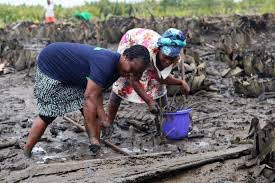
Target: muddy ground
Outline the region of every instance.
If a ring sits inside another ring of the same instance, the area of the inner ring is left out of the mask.
[[[136,132],[133,143],[131,142],[128,130],[122,129],[124,122],[130,118],[135,118],[136,113],[148,114],[146,106],[125,103],[121,106],[120,113],[115,125],[115,130],[112,136],[111,141],[124,148],[135,151],[140,154],[145,153],[172,151],[173,156],[186,156],[193,154],[226,149],[232,146],[238,146],[238,139],[242,139],[246,137],[251,119],[255,116],[261,119],[266,119],[275,105],[275,100],[271,99],[261,102],[257,102],[257,99],[244,98],[237,96],[230,92],[233,89],[229,83],[227,88],[220,92],[208,92],[202,91],[194,95],[188,96],[186,100],[186,104],[194,104],[192,113],[193,123],[193,129],[203,132],[204,137],[200,138],[188,139],[174,142],[170,141],[166,141],[164,145],[157,145],[157,141],[153,136],[154,125],[150,119],[146,121],[151,124],[149,133],[144,133]],[[45,152],[41,152],[34,155],[32,159],[25,159],[20,148],[16,146],[0,150],[1,155],[8,155],[12,157],[0,161],[1,175],[10,175],[15,171],[23,170],[33,164],[48,163],[53,163],[57,161],[70,161],[88,159],[94,158],[89,155],[88,144],[88,140],[84,132],[79,133],[77,129],[59,117],[54,123],[49,126],[43,137],[36,147],[42,148]],[[0,80],[1,106],[0,110],[1,114],[0,139],[20,139],[21,143],[25,141],[33,120],[37,114],[33,93],[33,77],[36,69],[32,69],[30,78],[25,76],[25,71],[1,76]],[[177,174],[162,180],[164,182],[247,182],[251,174],[251,170],[237,170],[237,167],[242,163],[242,159],[219,162]],[[98,158],[104,158],[121,156],[109,148],[104,146]],[[75,119],[82,119],[81,115],[77,112],[70,115]],[[158,182],[163,178],[157,178],[154,182]],[[125,114],[132,114],[125,119]],[[107,101],[108,95],[106,92],[105,98]],[[177,101],[183,100],[179,96]],[[48,157],[53,157],[51,161]],[[210,116],[210,118],[204,118]]]
[[[0,137],[1,141],[17,139],[18,143],[11,147],[0,149],[0,182],[36,182],[40,180],[47,182],[112,182],[113,172],[118,171],[124,166],[135,166],[135,162],[129,158],[125,158],[105,145],[97,157],[91,156],[88,146],[88,139],[85,133],[80,131],[60,117],[51,124],[36,147],[31,159],[25,158],[20,148],[25,141],[33,121],[37,115],[36,103],[33,93],[33,89],[35,70],[34,66],[27,77],[27,70],[6,74],[0,76]],[[234,92],[232,78],[226,78],[217,75],[209,77],[218,91],[214,92],[202,90],[186,98],[181,96],[176,97],[176,106],[192,106],[192,131],[202,133],[203,136],[176,141],[166,140],[160,145],[160,139],[154,135],[156,131],[153,120],[153,116],[148,113],[146,105],[136,105],[123,101],[118,116],[114,124],[114,131],[111,137],[110,141],[132,154],[143,154],[165,152],[169,152],[168,155],[151,158],[138,159],[136,163],[140,169],[163,162],[164,163],[170,159],[186,157],[187,160],[190,156],[211,152],[222,151],[245,144],[251,144],[253,141],[245,140],[253,116],[265,121],[274,115],[275,99],[269,99],[260,101],[256,98],[246,98]],[[254,169],[240,168],[247,157],[243,156],[235,159],[223,160],[194,168],[189,170],[167,173],[148,179],[147,182],[209,182],[213,183],[230,182],[265,182],[264,178],[260,177],[256,178],[252,176]],[[73,163],[67,165],[79,164],[85,164],[84,160],[105,159],[107,161],[94,160],[98,163],[90,166],[103,166],[104,171],[98,172],[95,177],[91,176],[90,169],[83,172],[53,174],[40,179],[34,176],[28,176],[24,178],[12,179],[17,175],[30,174],[44,170],[39,166],[48,165],[54,165],[57,170],[60,164],[61,170],[66,165],[55,163]],[[208,55],[200,58],[208,64],[208,68],[214,68],[220,73],[229,66],[217,60],[210,47],[203,45],[192,45],[192,49],[200,51],[200,55]],[[128,122],[131,118],[149,125],[149,131],[129,130]],[[74,112],[67,115],[83,125],[83,118],[79,112]],[[210,35],[204,39],[208,44],[215,45],[218,39]],[[267,46],[273,50],[273,44],[272,31],[267,38]],[[105,92],[104,97],[106,106],[109,92]],[[110,49],[115,50],[118,45],[108,45]],[[127,169],[122,169],[123,174],[127,173]],[[118,158],[114,160],[108,160],[111,158]],[[262,38],[255,41],[260,42]],[[123,178],[118,181],[123,182]]]

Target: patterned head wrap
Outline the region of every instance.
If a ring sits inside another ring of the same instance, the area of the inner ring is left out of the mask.
[[[173,57],[177,57],[180,53],[182,48],[186,46],[186,36],[183,32],[179,30],[174,28],[169,28],[171,29],[166,30],[163,35],[159,38],[157,44],[161,51],[161,52],[167,56]]]

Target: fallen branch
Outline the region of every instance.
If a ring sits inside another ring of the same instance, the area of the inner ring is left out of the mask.
[[[85,129],[85,128],[70,118],[65,116],[62,118],[65,119],[67,121],[71,123],[75,126],[80,130],[83,132],[87,131]]]
[[[121,153],[121,154],[129,156],[129,153],[126,152],[117,146],[106,140],[102,139],[101,142],[103,142],[106,146],[110,147],[117,152]],[[70,118],[65,116],[62,118],[76,126],[78,128],[83,132],[87,131],[85,129],[85,128]]]
[[[122,149],[108,141],[109,140],[102,140],[102,141],[106,146],[110,147],[117,152],[118,152],[127,156],[130,156],[130,154],[122,150]]]

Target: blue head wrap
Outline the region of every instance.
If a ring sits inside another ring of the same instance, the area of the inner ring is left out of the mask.
[[[180,53],[182,48],[186,46],[186,36],[183,32],[179,30],[174,28],[171,28],[164,32],[164,33],[159,39],[157,43],[158,46],[163,54],[164,54],[171,57],[177,57]]]

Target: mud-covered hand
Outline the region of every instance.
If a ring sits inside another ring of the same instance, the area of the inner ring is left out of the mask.
[[[190,87],[189,86],[185,80],[182,80],[182,82],[180,86],[181,90],[184,95],[188,95],[190,91]]]
[[[158,104],[154,101],[153,101],[148,104],[149,110],[152,114],[159,114],[160,110],[160,108]]]

